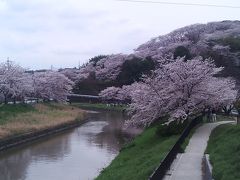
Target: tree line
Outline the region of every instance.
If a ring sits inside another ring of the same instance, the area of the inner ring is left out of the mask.
[[[224,107],[231,106],[236,101],[237,95],[237,91],[235,88],[235,81],[230,78],[216,77],[216,75],[224,69],[221,67],[216,67],[212,60],[208,59],[204,59],[201,57],[197,57],[187,61],[185,58],[169,59],[165,59],[165,64],[159,67],[149,75],[144,76],[140,82],[136,82],[131,85],[120,87],[110,87],[100,92],[99,94],[102,98],[107,100],[114,99],[122,101],[127,100],[131,100],[129,111],[131,118],[127,123],[128,125],[139,126],[148,126],[157,120],[168,119],[169,123],[173,121],[183,121],[190,117],[204,112],[208,110],[214,110],[216,111]]]
[[[3,101],[6,105],[10,101],[16,104],[16,101],[20,101],[24,102],[27,98],[46,101],[54,100],[55,101],[62,102],[67,100],[67,96],[70,92],[72,88],[73,82],[64,75],[56,71],[48,70],[42,72],[32,71],[28,71],[22,67],[13,62],[14,61],[7,61],[0,64],[0,97],[2,103]]]

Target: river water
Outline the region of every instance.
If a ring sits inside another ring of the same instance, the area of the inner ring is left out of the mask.
[[[79,127],[51,137],[47,138],[19,147],[8,150],[0,153],[0,180],[81,180],[94,179],[100,172],[103,168],[110,164],[110,163],[118,153],[122,145],[132,137],[133,137],[132,131],[124,131],[122,127],[124,120],[122,113],[118,112],[101,112],[95,113],[93,112],[89,114],[90,122],[86,123]]]

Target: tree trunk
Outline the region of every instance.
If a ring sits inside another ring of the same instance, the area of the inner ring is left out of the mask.
[[[4,96],[4,104],[7,104],[7,98],[8,97]]]
[[[16,98],[13,99],[14,104],[16,104]]]
[[[207,113],[207,122],[211,122],[211,112],[209,110]]]
[[[238,115],[237,118],[237,124],[240,124],[240,115]]]

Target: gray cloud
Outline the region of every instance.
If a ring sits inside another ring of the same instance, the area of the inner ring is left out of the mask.
[[[134,48],[155,36],[166,33],[176,28],[195,23],[203,23],[211,21],[218,21],[227,19],[231,20],[240,19],[240,14],[238,9],[219,9],[203,7],[190,7],[133,3],[119,2],[112,0],[104,0],[100,1],[92,0],[70,0],[66,1],[62,0],[0,0],[0,60],[10,57],[24,66],[30,68],[48,68],[52,65],[56,67],[72,67],[85,62],[90,58],[99,54],[126,53],[130,53]],[[223,0],[223,4],[239,5],[238,0]],[[195,3],[209,3],[208,0],[203,0]],[[184,0],[187,2],[192,2],[189,0]]]

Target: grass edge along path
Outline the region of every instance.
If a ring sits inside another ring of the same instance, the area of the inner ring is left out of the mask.
[[[240,170],[239,172],[240,166],[240,132],[240,125],[235,125],[228,124],[224,125],[221,125],[215,128],[211,134],[210,137],[206,151],[206,153],[210,155],[210,161],[213,167],[213,178],[216,180],[235,180],[240,179]]]
[[[123,180],[146,180],[153,172],[159,164],[164,158],[176,142],[180,135],[174,135],[167,137],[161,137],[156,134],[157,125],[155,125],[146,129],[143,133],[138,136],[130,143],[124,147],[122,149],[119,154],[112,162],[108,167],[104,169],[101,173],[95,180],[116,180],[114,179]]]

